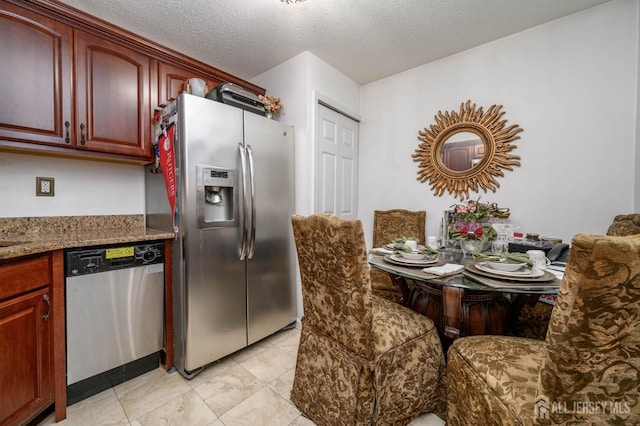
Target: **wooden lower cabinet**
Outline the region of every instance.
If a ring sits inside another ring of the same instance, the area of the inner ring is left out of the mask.
[[[4,393],[0,410],[0,422],[11,424],[18,424],[39,414],[54,402],[53,389],[53,372],[51,358],[50,322],[48,320],[50,313],[50,295],[47,287],[9,300],[0,304],[0,346],[4,348],[3,361],[0,365],[0,388],[9,391]]]
[[[58,252],[3,261],[0,261],[0,347],[2,351],[0,366],[0,387],[2,394],[0,401],[0,425],[19,425],[27,423],[55,403],[56,407],[56,420],[62,420],[66,415],[66,396],[61,393],[64,388],[64,342],[59,340],[64,338],[64,305],[59,306],[63,295],[63,270],[54,271],[55,268],[62,267],[62,253]]]

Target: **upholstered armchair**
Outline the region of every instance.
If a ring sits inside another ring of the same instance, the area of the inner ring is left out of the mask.
[[[551,313],[553,306],[542,302],[538,302],[533,304],[525,304],[522,309],[518,318],[513,325],[513,334],[522,337],[544,339],[546,334]],[[635,213],[633,214],[617,215],[607,230],[607,235],[616,236],[627,236],[640,234],[640,214]]]
[[[545,341],[508,336],[472,336],[456,340],[448,351],[448,426],[456,425],[605,424],[640,425],[640,301],[640,235],[621,237],[578,234],[573,239],[566,270],[552,314]]]
[[[389,243],[398,238],[405,237],[417,237],[419,244],[425,245],[425,235],[426,215],[426,211],[411,211],[403,209],[384,210],[374,210],[373,241],[373,247],[381,247]],[[390,279],[388,273],[376,269],[372,269],[370,274],[371,284],[373,290],[373,294],[397,302],[401,300],[402,294],[399,288]]]
[[[317,214],[306,217],[294,215],[292,221],[301,278],[304,313],[293,386],[290,400],[317,425],[405,425],[422,413],[432,412],[445,416],[445,361],[437,331],[431,320],[389,300],[372,295],[363,229],[360,220],[344,220],[326,214]]]

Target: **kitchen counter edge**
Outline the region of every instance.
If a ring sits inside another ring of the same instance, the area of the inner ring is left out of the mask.
[[[45,234],[24,234],[10,238],[0,238],[0,260],[15,258],[62,249],[96,246],[123,243],[174,239],[174,233],[151,228],[145,228],[139,231],[116,229],[103,230],[99,232],[80,232]],[[10,243],[13,244],[2,248],[2,243]]]

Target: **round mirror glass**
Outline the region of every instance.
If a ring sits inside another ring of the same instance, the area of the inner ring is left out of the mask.
[[[441,160],[448,169],[455,171],[465,171],[470,169],[477,165],[484,158],[485,147],[484,143],[478,135],[472,132],[466,131],[461,131],[451,135],[445,140],[441,150]]]

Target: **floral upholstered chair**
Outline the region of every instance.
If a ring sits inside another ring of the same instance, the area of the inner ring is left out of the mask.
[[[515,336],[544,339],[546,334],[551,313],[553,307],[546,303],[538,302],[532,305],[528,304],[524,305],[518,319],[513,325],[513,332]],[[635,213],[633,214],[617,215],[607,230],[607,235],[616,236],[627,236],[640,234],[640,214]]]
[[[425,245],[425,237],[426,211],[411,211],[403,209],[384,210],[374,210],[373,241],[373,247],[381,247],[389,243],[398,238],[405,237],[418,237],[418,244]],[[371,283],[373,294],[397,302],[401,300],[402,294],[399,288],[390,279],[388,273],[373,268],[370,273]]]
[[[506,425],[559,424],[585,425],[592,424],[640,425],[640,235],[624,237],[578,234],[573,239],[566,270],[552,314],[545,341],[515,337],[497,336],[476,336],[461,338],[454,342],[448,353],[448,425]]]
[[[317,425],[405,425],[422,413],[432,412],[445,416],[445,361],[437,331],[431,320],[389,300],[372,295],[363,229],[360,220],[345,220],[325,214],[317,214],[306,217],[294,215],[292,220],[301,277],[304,313],[293,386],[290,400]]]
[[[631,235],[640,234],[640,214],[636,213],[632,214],[620,215],[615,216],[613,222],[608,229],[607,234],[609,235],[622,236],[626,236]]]

